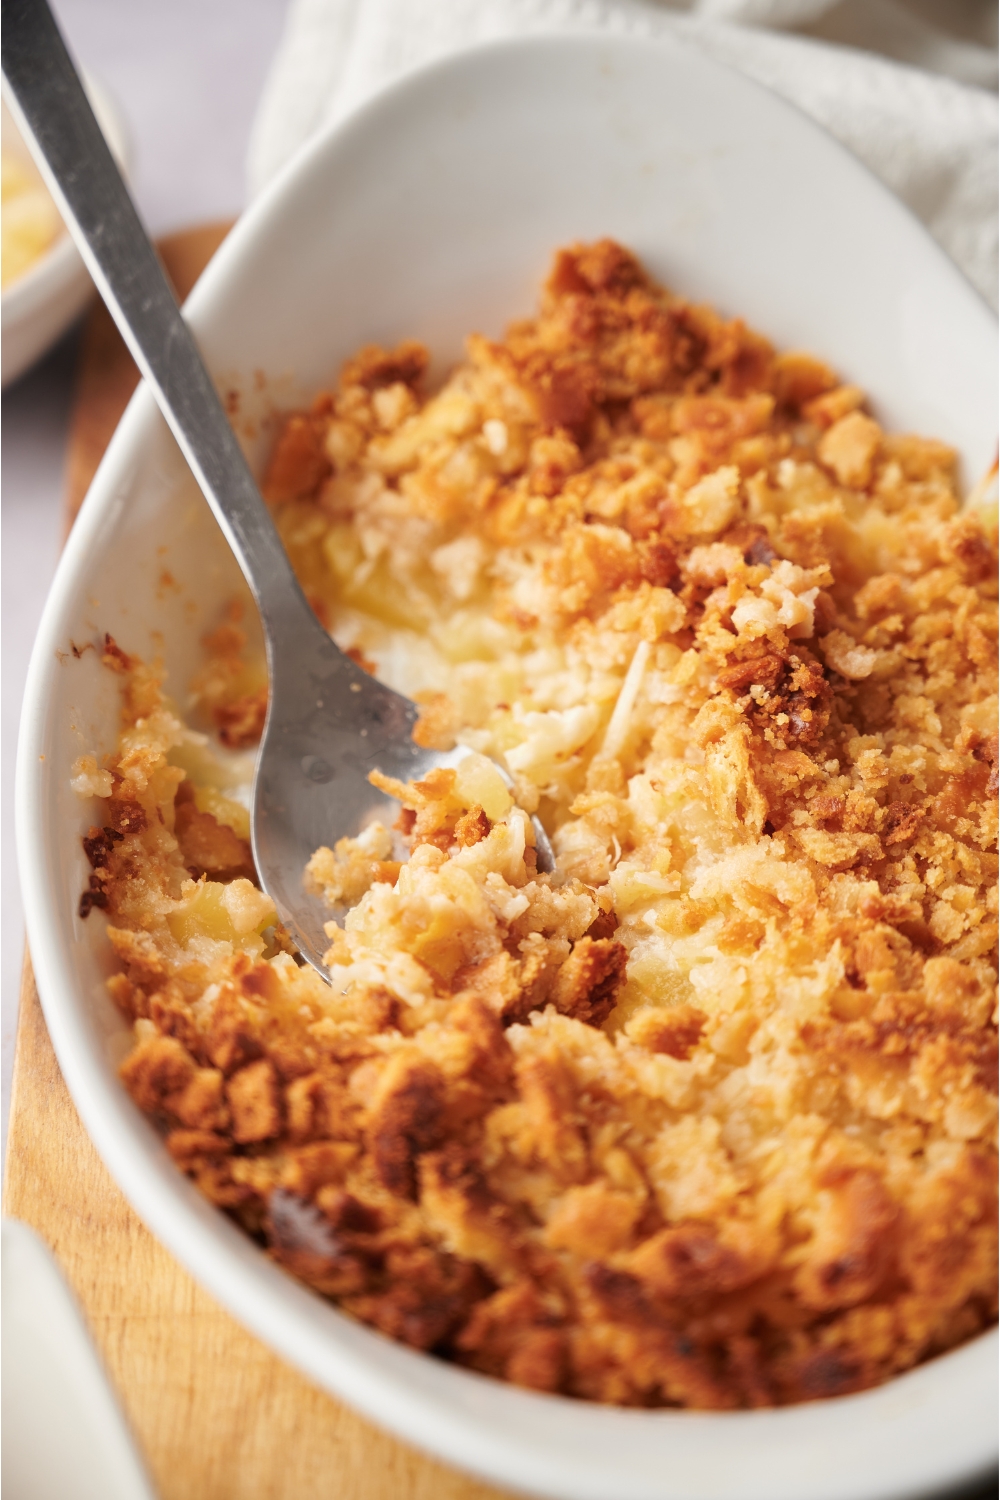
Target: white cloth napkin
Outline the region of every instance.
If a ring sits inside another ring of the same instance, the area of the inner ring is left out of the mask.
[[[678,35],[778,92],[816,119],[869,166],[920,218],[993,306],[997,306],[997,146],[996,53],[990,37],[995,7],[977,0],[292,0],[282,40],[265,87],[251,136],[248,169],[250,193],[258,191],[306,139],[388,82],[423,62],[486,39],[541,32],[601,30],[645,36]]]

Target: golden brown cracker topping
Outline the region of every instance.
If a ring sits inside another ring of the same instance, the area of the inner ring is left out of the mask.
[[[278,437],[265,488],[308,598],[354,659],[421,703],[420,744],[477,752],[412,784],[372,777],[402,808],[397,821],[317,849],[308,878],[348,918],[330,931],[330,985],[296,962],[251,869],[242,810],[212,787],[155,671],[107,646],[124,692],[122,743],[104,771],[84,757],[73,784],[104,801],[84,844],[92,872],[83,903],[105,908],[122,970],[109,987],[137,1033],[121,1076],[185,1172],[295,1276],[392,1337],[524,1387],[632,1406],[757,1407],[838,1395],[880,1382],[988,1327],[996,1311],[996,539],[979,510],[961,511],[954,452],[935,440],[884,432],[858,389],[808,353],[778,353],[754,331],[660,288],[630,252],[607,240],[559,252],[536,314],[494,342],[477,335],[440,390],[422,393],[423,348],[363,349],[307,412],[291,414]],[[194,688],[198,709],[231,747],[253,743],[266,713],[266,684],[237,609],[219,621]],[[539,874],[529,814],[538,812],[553,838],[560,870]]]

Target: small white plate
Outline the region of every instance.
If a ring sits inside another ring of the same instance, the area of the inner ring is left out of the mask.
[[[5,1500],[155,1500],[133,1440],[106,1378],[78,1308],[48,1247],[28,1225],[7,1217],[2,1224],[2,1379],[3,1383],[2,1478]]]
[[[0,381],[4,389],[39,359],[74,321],[93,293],[93,286],[78,251],[62,227],[49,249],[21,276],[4,288],[0,297]],[[123,172],[127,162],[127,139],[122,120],[108,93],[92,77],[86,77],[87,92],[99,124]],[[30,161],[30,156],[5,103],[2,107],[3,150]]]
[[[958,446],[970,483],[991,463],[996,440],[996,324],[985,304],[911,216],[846,152],[797,111],[742,77],[677,44],[576,36],[500,44],[461,55],[404,80],[306,149],[240,221],[193,293],[187,310],[216,378],[239,395],[240,424],[253,460],[263,454],[269,403],[313,394],[361,342],[421,337],[445,365],[472,328],[493,335],[531,307],[556,246],[610,234],[638,252],[655,275],[681,293],[742,316],[781,346],[812,349],[869,390],[886,425],[938,436]],[[233,588],[238,573],[145,388],[139,390],[114,438],[66,548],[38,638],[23,714],[18,787],[18,839],[31,948],[50,1033],[77,1107],[107,1165],[149,1227],[235,1316],[317,1383],[416,1445],[505,1487],[564,1500],[901,1500],[938,1494],[981,1473],[995,1460],[997,1344],[991,1333],[872,1392],[779,1410],[731,1413],[617,1410],[526,1392],[413,1352],[356,1323],[282,1272],[176,1170],[156,1132],[129,1100],[115,1072],[130,1039],[102,984],[111,964],[101,918],[75,915],[88,872],[78,838],[94,817],[69,789],[69,768],[78,754],[109,751],[117,739],[118,688],[90,650],[77,659],[70,650],[109,629],[128,651],[165,655],[171,689],[181,696],[198,659],[198,640]],[[179,588],[158,584],[166,568]]]

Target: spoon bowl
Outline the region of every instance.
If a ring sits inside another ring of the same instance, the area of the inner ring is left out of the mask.
[[[419,713],[416,704],[373,679],[334,644],[300,595],[289,594],[281,624],[267,635],[271,694],[252,792],[252,842],[255,862],[284,925],[293,933],[301,954],[325,976],[323,953],[329,945],[326,925],[347,915],[345,909],[332,906],[302,882],[306,861],[331,828],[354,834],[377,819],[389,824],[398,812],[397,803],[370,783],[370,773],[375,770],[402,782],[423,778],[435,767],[453,768],[468,752],[462,745],[447,753],[426,749],[413,742],[412,731]],[[553,870],[555,861],[545,832],[536,816],[532,820],[539,868]],[[498,766],[508,786],[511,778]]]

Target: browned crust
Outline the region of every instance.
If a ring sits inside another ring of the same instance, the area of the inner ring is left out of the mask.
[[[112,763],[113,792],[83,844],[92,870],[80,909],[104,908],[121,970],[109,987],[138,1034],[121,1076],[183,1170],[294,1275],[390,1336],[522,1386],[633,1406],[758,1407],[843,1394],[880,1382],[987,1327],[996,1316],[995,689],[994,537],[956,504],[953,453],[933,440],[887,435],[864,410],[864,395],[809,354],[776,354],[757,333],[657,288],[629,252],[607,241],[559,253],[537,318],[514,325],[502,343],[473,340],[461,380],[507,383],[520,403],[495,465],[477,435],[435,435],[409,469],[385,447],[415,413],[427,355],[416,345],[361,351],[332,392],[286,423],[267,482],[277,519],[316,606],[333,620],[339,598],[301,536],[355,523],[351,484],[377,473],[400,525],[412,514],[437,545],[470,535],[484,550],[541,554],[534,595],[491,584],[494,616],[523,637],[614,660],[621,678],[643,642],[661,695],[639,735],[604,754],[601,727],[556,795],[522,777],[518,792],[556,806],[564,881],[539,876],[531,853],[463,928],[476,893],[455,874],[487,864],[507,825],[460,798],[450,770],[409,785],[373,778],[399,801],[410,866],[362,850],[352,866],[368,903],[398,923],[358,960],[359,928],[332,937],[333,990],[317,997],[272,930],[209,961],[172,939],[161,913],[183,910],[191,871],[214,892],[251,873],[242,841],[195,808],[172,767],[140,747]],[[267,707],[236,611],[207,638],[199,702],[230,744],[252,743]],[[121,675],[129,732],[159,708],[157,676],[107,640],[105,663]],[[421,743],[450,745],[464,712],[452,689],[423,698]],[[664,801],[654,839],[636,809],[641,775]],[[641,945],[662,941],[684,961],[649,978]],[[678,801],[665,789],[668,756],[692,769]],[[441,476],[458,454],[474,477],[451,489]],[[668,751],[674,702],[683,698],[681,748]],[[411,909],[399,892],[409,882],[435,898]]]

